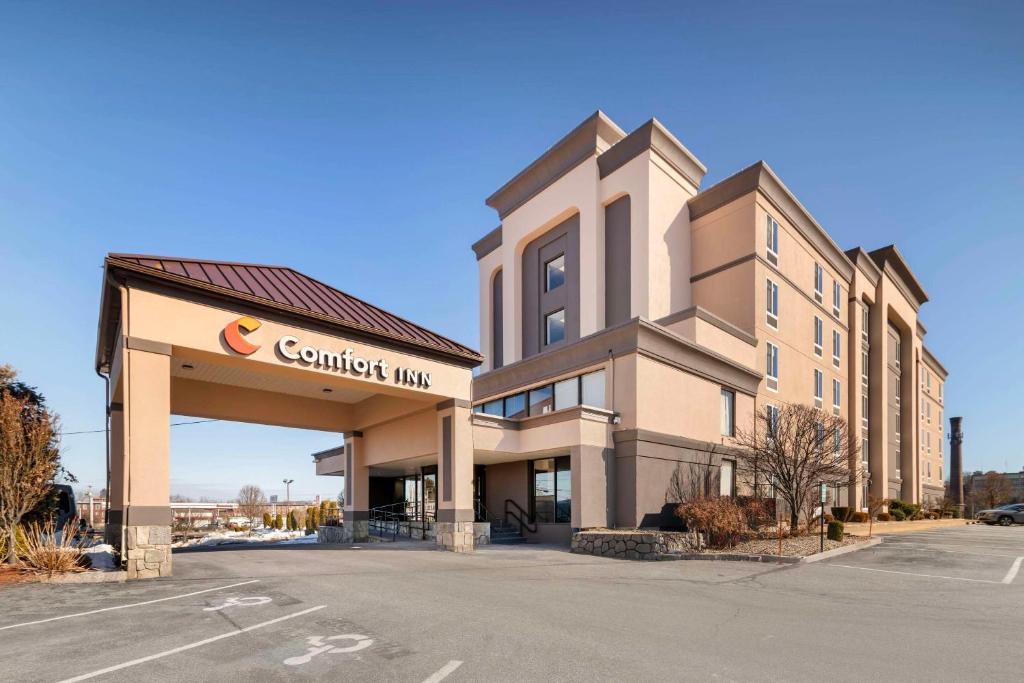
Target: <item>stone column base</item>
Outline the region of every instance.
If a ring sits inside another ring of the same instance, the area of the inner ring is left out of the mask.
[[[474,522],[436,522],[436,543],[440,549],[458,552],[472,552],[475,546]],[[488,539],[489,537],[489,524],[488,526]]]
[[[342,527],[342,536],[343,542],[352,543],[367,542],[369,539],[369,524],[368,520],[345,520]]]
[[[171,543],[171,526],[126,526],[125,531],[125,543],[127,550],[123,552],[127,562],[128,579],[144,579],[172,576]]]

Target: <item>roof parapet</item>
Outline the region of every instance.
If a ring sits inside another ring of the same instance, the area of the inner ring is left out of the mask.
[[[929,300],[927,293],[912,271],[894,243],[885,247],[871,251],[869,255],[883,272],[889,273],[898,286],[902,287],[910,302],[916,309]]]
[[[651,118],[598,157],[598,162],[601,179],[606,177],[644,151],[649,149],[655,152],[697,189],[707,171],[706,166],[655,118]]]
[[[625,137],[625,132],[599,109],[591,115],[495,192],[486,200],[486,204],[496,210],[502,219],[524,204],[589,157],[599,154]]]
[[[813,245],[826,261],[849,282],[853,276],[853,264],[831,237],[779,178],[765,161],[761,160],[708,188],[689,200],[690,217],[692,221],[750,192],[758,191]]]

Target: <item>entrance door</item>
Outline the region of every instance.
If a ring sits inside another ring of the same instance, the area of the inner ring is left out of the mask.
[[[486,465],[474,465],[474,486],[473,490],[474,512],[474,521],[479,522],[486,522],[488,517],[484,502],[486,499]]]
[[[436,520],[437,500],[437,476],[438,470],[437,466],[430,466],[422,468],[423,478],[423,484],[421,490],[422,511],[423,519],[430,520]]]

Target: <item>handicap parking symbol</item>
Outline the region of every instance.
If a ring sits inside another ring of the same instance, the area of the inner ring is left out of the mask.
[[[285,659],[282,663],[292,666],[296,666],[308,663],[315,657],[322,654],[332,654],[353,653],[367,648],[374,644],[374,640],[362,634],[342,634],[327,637],[321,636],[311,636],[307,637],[308,648],[305,654]],[[354,641],[351,645],[344,647],[339,647],[329,643],[339,641],[347,641]]]

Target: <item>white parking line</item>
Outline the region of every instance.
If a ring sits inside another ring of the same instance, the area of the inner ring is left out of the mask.
[[[1004,584],[1011,584],[1018,572],[1024,559],[1024,557],[1018,557],[1014,562],[1001,582]]]
[[[826,565],[827,566],[885,573],[931,578],[972,582],[994,584],[1001,583],[996,581],[958,577],[925,574],[873,568],[836,564]],[[1005,578],[1002,583],[1006,583]]]
[[[447,664],[432,675],[423,681],[423,683],[438,683],[444,679],[462,665],[463,662],[458,660],[450,660]]]
[[[320,605],[288,615],[222,634],[186,645],[98,670],[61,681],[58,683],[73,683],[116,671],[199,647],[211,643],[255,630],[267,626],[323,609],[327,605]]]
[[[140,606],[153,604],[166,601],[180,599],[197,595],[226,589],[258,582],[260,580],[250,580],[242,582],[180,595],[161,598],[152,600],[109,607],[83,612],[59,616],[0,627],[0,631],[10,629],[26,626],[45,623],[65,619]]]
[[[905,548],[921,549],[936,552],[979,556],[994,557],[1015,558],[1016,555],[989,553],[972,552],[963,550],[953,550],[945,549],[946,546],[941,547],[935,544],[915,543],[910,543],[902,542],[897,544],[892,542],[889,547],[895,549],[896,547]]]

